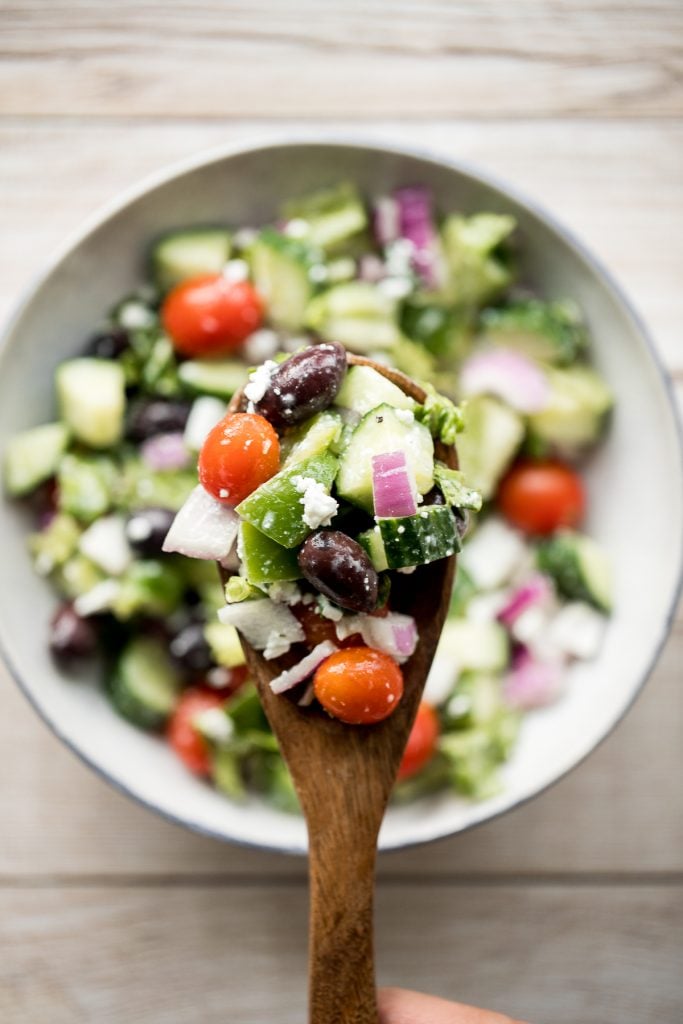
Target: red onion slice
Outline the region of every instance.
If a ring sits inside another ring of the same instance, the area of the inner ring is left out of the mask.
[[[516,709],[528,710],[552,703],[559,695],[562,688],[564,672],[562,663],[536,660],[528,649],[520,648],[513,660],[512,668],[503,681],[503,696],[509,706]]]
[[[234,544],[237,534],[239,518],[232,508],[217,501],[199,485],[192,492],[177,514],[163,544],[163,551],[168,552],[177,552],[189,557],[222,561],[227,558]]]
[[[507,602],[497,615],[498,620],[507,627],[511,626],[524,611],[533,606],[547,603],[553,597],[553,588],[548,578],[539,574],[535,574],[514,591]]]
[[[312,649],[310,653],[289,669],[283,672],[272,680],[269,684],[272,692],[279,695],[293,688],[308,678],[326,658],[339,649],[331,641],[327,640],[322,642]]]
[[[513,408],[524,413],[538,412],[547,405],[550,393],[547,377],[537,364],[527,357],[510,349],[494,348],[483,350],[471,356],[463,365],[460,376],[460,385],[463,396],[482,394],[492,394],[500,398]]]
[[[141,446],[140,451],[143,462],[153,471],[169,471],[182,469],[187,467],[192,459],[185,442],[183,433],[164,433],[152,437],[144,441]]]
[[[403,451],[398,451],[372,456],[372,484],[375,515],[379,517],[392,517],[413,515],[417,512],[416,489],[415,482],[408,470],[406,456]]]

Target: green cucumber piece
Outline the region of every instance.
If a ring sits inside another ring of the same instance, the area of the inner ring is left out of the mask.
[[[350,183],[342,183],[333,187],[320,190],[302,198],[288,201],[283,207],[282,213],[285,219],[301,221],[305,239],[315,245],[325,249],[333,248],[347,241],[365,229],[368,223],[366,211],[362,200],[355,186]]]
[[[61,460],[57,474],[58,490],[58,502],[60,511],[70,514],[83,523],[90,523],[110,509],[112,505],[116,480],[116,467],[111,460],[103,456],[80,456],[67,453]]]
[[[383,572],[389,569],[387,558],[379,527],[380,526],[376,526],[361,533],[356,539],[359,544],[363,547],[369,556],[374,568],[378,572]]]
[[[314,290],[310,269],[319,261],[308,245],[296,239],[288,237],[271,228],[263,229],[249,250],[249,258],[254,284],[265,299],[268,319],[276,327],[293,331],[299,330],[304,325],[304,315]]]
[[[512,273],[507,261],[502,258],[501,246],[506,242],[516,225],[515,219],[510,216],[483,212],[466,217],[456,214],[447,217],[442,227],[441,238],[449,272],[447,293],[450,300],[465,308],[480,305],[501,293],[512,281]]]
[[[478,491],[484,500],[491,498],[501,477],[512,460],[524,437],[524,424],[520,416],[506,405],[495,399],[487,396],[476,396],[467,401],[463,406],[464,429],[457,442],[458,458],[461,471],[471,487]]]
[[[120,656],[109,683],[109,692],[113,705],[122,716],[135,724],[150,730],[161,729],[174,709],[180,687],[180,678],[167,652],[165,643],[150,637],[140,636],[129,642]]]
[[[76,439],[93,448],[105,448],[115,445],[122,436],[125,407],[125,376],[122,367],[114,361],[94,358],[78,358],[62,363],[57,369],[55,377],[61,417]]]
[[[458,667],[460,671],[499,672],[506,668],[509,660],[509,643],[508,636],[503,626],[494,621],[472,621],[465,619],[448,619],[444,625],[439,644],[440,653],[446,653]]]
[[[287,432],[281,440],[281,455],[283,459],[283,468],[287,468],[315,456],[321,455],[338,442],[342,434],[343,422],[340,415],[331,410],[326,410],[317,414],[299,426]]]
[[[415,515],[401,517],[379,518],[377,522],[386,557],[388,568],[393,569],[424,564],[452,555],[461,548],[453,514],[448,506],[423,506]]]
[[[392,406],[384,404],[367,413],[355,429],[340,460],[336,484],[338,495],[369,512],[373,512],[372,471],[372,457],[401,449],[405,454],[409,472],[414,476],[418,492],[423,495],[433,487],[434,446],[430,432],[425,426],[414,420],[405,423],[407,410],[396,410]]]
[[[5,447],[3,467],[4,485],[9,495],[17,497],[30,493],[40,484],[54,475],[67,446],[69,438],[68,428],[62,423],[52,423],[33,428],[18,434],[11,438]]]
[[[549,370],[548,377],[550,388],[550,400],[544,409],[530,417],[530,427],[534,436],[551,445],[570,450],[587,446],[596,443],[604,433],[613,404],[613,396],[599,375],[591,367],[579,365],[570,368]]]
[[[261,486],[237,506],[236,510],[241,517],[276,542],[286,548],[295,548],[313,531],[303,520],[303,509],[302,496],[294,481],[298,476],[316,479],[330,493],[338,468],[338,460],[328,452],[284,469]]]
[[[613,602],[611,568],[608,557],[602,548],[590,537],[571,531],[563,531],[540,545],[537,555],[538,567],[553,578],[560,592],[571,600],[586,601],[602,611],[609,612]]]
[[[302,577],[295,551],[282,546],[261,532],[248,522],[244,521],[240,523],[238,539],[238,549],[248,582],[257,587],[266,587],[277,581],[293,581]]]
[[[335,405],[353,411],[362,416],[378,406],[384,404],[401,409],[415,410],[417,404],[403,390],[376,370],[368,366],[357,365],[350,367],[335,400]]]
[[[143,614],[151,616],[164,617],[175,611],[181,603],[185,585],[181,571],[171,559],[160,560],[148,559],[135,561],[120,579],[118,591],[112,603],[112,613],[121,621],[127,621],[134,616]]]
[[[195,228],[170,232],[157,241],[153,246],[150,253],[151,274],[158,288],[163,291],[167,291],[177,284],[196,275],[220,272],[230,257],[231,249],[231,233],[221,228]]]
[[[89,592],[106,578],[103,572],[89,559],[82,554],[76,553],[57,568],[52,578],[52,582],[60,593],[71,600]]]
[[[117,506],[124,510],[133,510],[153,506],[165,508],[177,512],[197,485],[197,476],[194,470],[151,471],[138,457],[132,457],[124,462],[120,476],[116,483],[114,498]]]
[[[565,366],[573,362],[585,351],[588,341],[586,329],[582,321],[578,307],[572,302],[559,301],[545,302],[535,299],[527,299],[499,308],[490,308],[483,311],[480,320],[480,330],[485,341],[514,349],[542,362]]]
[[[178,366],[177,375],[182,386],[192,394],[209,395],[224,399],[228,399],[247,382],[249,370],[245,364],[236,360],[203,360],[199,359],[184,361]]]
[[[396,320],[396,302],[370,283],[360,282],[348,282],[329,289],[311,301],[305,313],[305,324],[327,340],[335,340],[351,350],[360,353],[391,349],[402,339]]]
[[[29,535],[28,546],[37,573],[43,576],[48,575],[56,568],[62,565],[76,553],[81,533],[81,529],[75,518],[68,514],[59,512],[51,521],[46,529]]]

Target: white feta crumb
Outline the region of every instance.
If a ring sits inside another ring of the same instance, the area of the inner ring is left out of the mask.
[[[607,624],[607,617],[584,602],[570,602],[562,607],[550,625],[549,638],[561,651],[569,656],[587,660],[596,657],[602,644]]]
[[[220,421],[224,417],[227,410],[226,403],[217,398],[210,396],[202,396],[195,399],[190,411],[186,424],[183,437],[185,445],[192,451],[200,450],[208,434]]]
[[[402,276],[390,276],[379,281],[376,287],[380,291],[386,296],[392,299],[402,299],[412,292],[414,286],[411,278]]]
[[[203,710],[193,717],[192,724],[205,738],[219,745],[228,743],[234,734],[234,726],[232,721],[221,708],[216,707]]]
[[[153,312],[140,302],[131,301],[125,304],[120,310],[118,314],[118,322],[124,328],[130,330],[143,329],[151,326],[156,322],[156,318]]]
[[[255,228],[245,227],[238,230],[233,237],[233,243],[237,249],[242,250],[249,248],[255,241],[258,236],[258,232]]]
[[[397,528],[397,532],[400,536],[401,535],[406,532],[405,531],[405,527],[401,525]]]
[[[526,555],[527,548],[521,536],[499,519],[490,518],[477,529],[468,540],[461,556],[461,564],[479,588],[486,590],[492,590],[507,584]]]
[[[222,272],[224,278],[233,283],[237,283],[245,281],[249,278],[249,267],[246,261],[240,258],[229,260],[225,265]]]
[[[303,218],[293,218],[287,222],[284,228],[284,234],[293,238],[304,238],[309,232],[309,225]]]
[[[243,349],[244,356],[249,363],[256,364],[260,364],[266,360],[271,358],[277,351],[279,346],[278,335],[272,330],[264,328],[256,331],[249,335],[244,344]]]
[[[79,616],[88,617],[110,609],[118,597],[120,589],[119,581],[111,579],[106,579],[97,584],[84,594],[77,597],[74,602],[74,609]]]
[[[303,522],[312,529],[330,525],[331,521],[338,509],[338,502],[329,494],[321,483],[310,477],[296,476],[292,480],[298,492],[302,494],[301,502],[303,506]]]
[[[298,587],[294,582],[284,581],[275,581],[268,589],[268,597],[277,603],[282,603],[290,606],[298,604],[301,600],[301,592]]]
[[[269,386],[273,374],[277,368],[277,363],[272,360],[266,360],[263,364],[256,368],[250,375],[249,380],[244,389],[244,394],[249,402],[257,403],[262,400]]]
[[[397,408],[393,410],[396,417],[402,424],[411,425],[415,419],[414,412],[409,409],[401,409]]]
[[[274,630],[269,636],[266,646],[263,651],[263,655],[266,660],[271,660],[279,657],[288,652],[291,646],[291,642],[285,634]]]
[[[125,572],[133,560],[133,553],[130,547],[126,533],[126,524],[124,518],[118,515],[109,515],[96,520],[81,536],[79,542],[79,551],[110,576],[118,576]]]
[[[311,604],[315,599],[315,595],[309,592],[304,593],[301,599],[301,603],[305,606]]]
[[[343,617],[343,611],[332,603],[326,596],[322,594],[318,596],[317,602],[320,615],[334,622],[340,622]]]

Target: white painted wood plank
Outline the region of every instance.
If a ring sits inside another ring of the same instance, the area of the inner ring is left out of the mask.
[[[560,122],[435,122],[408,127],[394,120],[363,129],[363,135],[432,148],[446,156],[478,163],[483,170],[504,179],[549,209],[590,247],[616,275],[648,323],[669,366],[683,371],[683,344],[681,340],[680,269],[683,264],[683,234],[673,228],[683,215],[683,179],[680,156],[683,145],[683,127],[673,125]],[[0,123],[0,196],[5,197],[0,210],[0,317],[4,316],[49,253],[99,205],[146,174],[209,146],[257,137],[256,127],[237,124],[85,123]],[[319,123],[320,132],[337,128],[357,134],[359,129],[351,123]],[[296,132],[298,125],[291,123],[278,128]],[[271,121],[263,130],[277,128]]]
[[[0,68],[0,112],[15,114],[111,114],[127,116],[298,117],[326,116],[368,118],[401,113],[403,117],[599,114],[619,117],[676,115],[683,106],[677,45],[683,28],[680,5],[673,0],[620,2],[608,0],[588,4],[518,0],[512,5],[493,0],[476,4],[438,0],[386,4],[386,0],[303,0],[294,4],[284,0],[207,0],[198,6],[181,0],[117,2],[115,12],[95,0],[70,4],[38,0],[2,6],[3,40]]]
[[[639,702],[612,736],[584,764],[547,793],[505,817],[466,834],[415,850],[384,855],[379,862],[381,875],[420,877],[457,874],[683,871],[683,809],[676,793],[683,746],[683,693],[679,682],[683,634],[678,630]],[[295,858],[250,851],[204,839],[164,822],[114,792],[58,744],[5,677],[0,683],[0,748],[10,769],[0,774],[0,805],[3,809],[3,837],[0,846],[0,877],[23,877],[43,874],[65,876],[192,876],[211,874],[263,877],[270,875],[303,875],[306,864]]]
[[[0,1017],[7,1022],[29,1021],[33,1024],[119,1024],[123,1021],[170,1024],[186,1021],[298,1024],[305,1014],[306,888],[296,887],[91,888],[0,890],[0,931],[11,956],[0,958]],[[551,1024],[603,1024],[607,1022],[674,1022],[683,1014],[683,991],[680,985],[682,896],[680,887],[430,886],[383,885],[378,891],[377,946],[380,984],[399,984],[511,1013],[516,1017]]]

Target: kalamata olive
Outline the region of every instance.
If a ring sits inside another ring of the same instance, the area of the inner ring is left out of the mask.
[[[336,343],[323,343],[308,348],[293,355],[279,366],[272,375],[263,397],[255,403],[256,411],[278,428],[299,423],[331,405],[340,388],[346,369],[346,354],[344,348]]]
[[[206,673],[214,664],[210,649],[204,635],[204,626],[198,622],[191,622],[172,638],[169,649],[172,657],[184,668],[193,674]]]
[[[126,433],[129,439],[140,442],[159,434],[180,432],[184,430],[187,419],[189,415],[190,405],[185,402],[174,400],[154,399],[137,403],[133,406],[126,425]]]
[[[93,654],[97,646],[97,634],[92,623],[78,615],[70,603],[65,603],[58,608],[51,621],[49,635],[49,647],[51,652],[56,659],[64,663],[72,662],[85,658]]]
[[[130,342],[128,332],[124,329],[117,326],[98,332],[89,339],[85,349],[85,354],[96,358],[107,359],[117,359],[129,348]]]
[[[376,607],[378,596],[378,575],[365,551],[358,543],[339,531],[323,530],[309,536],[298,555],[299,566],[306,579],[323,594],[343,608],[359,612],[369,612]]]
[[[174,513],[166,508],[153,506],[141,509],[130,514],[126,522],[125,532],[130,546],[139,554],[145,557],[154,557],[161,553],[164,540],[174,520]]]

